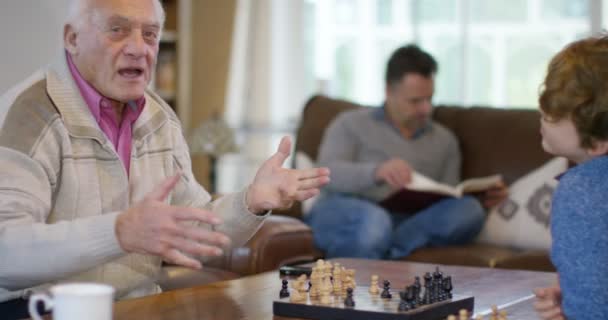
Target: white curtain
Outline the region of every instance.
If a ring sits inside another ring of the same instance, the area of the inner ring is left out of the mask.
[[[237,139],[240,149],[239,153],[222,157],[218,163],[218,192],[232,191],[241,188],[251,181],[259,165],[275,151],[282,136],[289,135],[293,136],[301,108],[310,95],[310,90],[303,85],[305,72],[303,30],[304,26],[302,11],[306,0],[238,0],[237,5],[230,68],[229,82],[226,94],[226,120],[230,126],[236,130]]]

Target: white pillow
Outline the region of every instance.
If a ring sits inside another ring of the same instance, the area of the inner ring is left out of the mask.
[[[550,218],[550,210],[552,195],[558,182],[555,177],[567,170],[568,164],[567,159],[559,157],[549,161],[539,168],[529,173],[512,184],[509,188],[509,197],[499,205],[491,209],[476,242],[504,246],[519,249],[539,249],[550,250],[551,238],[549,226]]]

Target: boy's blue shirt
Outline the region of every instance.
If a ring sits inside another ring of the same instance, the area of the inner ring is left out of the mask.
[[[551,252],[551,258],[558,271],[563,300],[562,301],[563,310],[568,319],[608,319],[608,156],[602,156],[580,164],[572,168],[560,177],[560,182],[554,194],[552,205],[551,230],[553,241]]]

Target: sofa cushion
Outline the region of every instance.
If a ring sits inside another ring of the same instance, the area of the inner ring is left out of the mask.
[[[541,148],[540,123],[540,116],[537,110],[521,110],[478,107],[467,108],[448,106],[436,106],[434,110],[433,116],[436,121],[449,128],[455,134],[459,141],[462,155],[462,179],[485,176],[500,173],[508,185],[548,161],[552,157]]]
[[[550,250],[551,238],[549,227],[550,213],[550,205],[553,192],[557,184],[556,176],[564,172],[568,166],[568,161],[564,158],[555,158],[541,167],[518,180],[510,186],[508,198],[490,211],[485,224],[475,242],[498,245],[520,249],[529,249]]]

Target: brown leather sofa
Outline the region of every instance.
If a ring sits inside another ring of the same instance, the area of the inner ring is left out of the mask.
[[[495,108],[436,106],[433,118],[451,129],[459,140],[463,157],[462,177],[466,178],[501,173],[509,184],[551,158],[540,148],[539,115],[536,110],[499,109]],[[165,267],[158,282],[164,290],[168,290],[230,279],[276,269],[280,266],[303,261],[310,261],[323,256],[314,246],[311,229],[300,220],[302,214],[300,206],[296,204],[289,211],[275,211],[245,247],[235,249],[226,256],[206,264],[202,271],[194,271],[184,268],[172,266]],[[486,245],[472,244],[463,246],[427,248],[420,249],[405,259],[412,261],[448,264],[550,271],[554,269],[545,251],[519,251],[508,248]],[[313,159],[317,158],[318,149],[325,129],[339,112],[363,107],[353,103],[321,96],[315,96],[309,100],[304,108],[297,136],[295,149],[306,153]]]
[[[157,282],[164,291],[188,287],[237,278],[242,276],[255,274],[276,269],[281,266],[303,261],[311,261],[321,256],[321,253],[314,248],[311,229],[297,218],[281,215],[271,215],[257,232],[244,247],[234,249],[224,256],[204,264],[203,270],[198,271],[176,266],[164,266]]]
[[[535,110],[489,108],[479,107],[466,108],[451,106],[438,106],[434,108],[433,118],[453,131],[459,141],[463,158],[461,173],[463,179],[501,173],[507,185],[541,165],[552,157],[540,147],[539,113]],[[433,263],[550,271],[554,270],[546,251],[525,251],[489,245],[472,244],[463,246],[441,247],[418,249],[405,260]],[[298,130],[295,149],[305,153],[316,160],[320,143],[325,130],[334,117],[340,112],[363,107],[351,102],[333,99],[323,96],[315,96],[308,101],[303,110],[300,126]],[[284,214],[300,218],[301,214],[300,206],[296,206]]]

